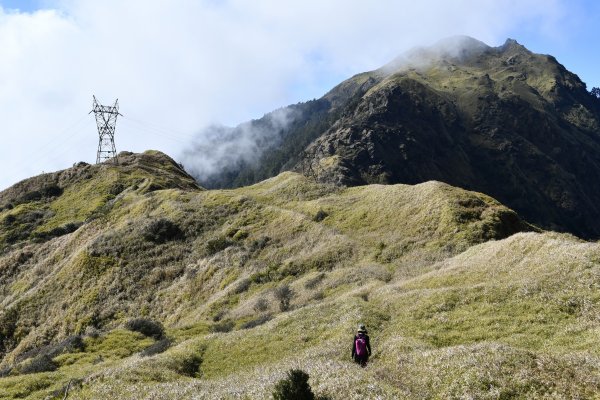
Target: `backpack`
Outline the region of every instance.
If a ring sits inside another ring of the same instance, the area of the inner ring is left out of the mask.
[[[367,354],[367,345],[365,336],[361,335],[358,335],[355,341],[355,352],[356,356],[361,357],[366,356]]]

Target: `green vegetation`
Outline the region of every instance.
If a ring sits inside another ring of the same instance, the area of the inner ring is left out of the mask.
[[[275,385],[275,389],[273,395],[274,400],[314,400],[315,397],[308,383],[309,375],[304,372],[305,371],[292,369],[286,374],[288,374],[287,378],[281,380]]]
[[[18,222],[28,234],[5,247],[0,258],[0,399],[61,397],[71,381],[69,398],[269,398],[290,370],[306,371],[315,397],[346,398],[593,398],[600,389],[600,300],[597,284],[600,273],[600,245],[562,234],[539,232],[492,198],[439,183],[343,188],[321,184],[294,173],[285,173],[255,185],[234,190],[206,191],[187,185],[185,174],[169,182],[168,174],[184,174],[158,153],[134,154],[116,175],[111,167],[92,167],[83,187],[99,186],[109,175],[120,192],[91,218],[62,212],[61,223],[81,223],[75,231],[38,240],[31,233],[51,220],[49,214],[24,223],[23,215],[42,209],[51,210],[55,201],[75,191],[78,181],[60,185],[62,192],[2,210],[4,236]],[[350,342],[358,322],[367,324],[374,352],[367,368],[361,368],[350,361]],[[148,173],[146,183],[129,179]],[[75,174],[78,167],[61,174]]]

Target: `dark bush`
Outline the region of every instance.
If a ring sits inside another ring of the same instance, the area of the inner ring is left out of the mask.
[[[11,244],[17,243],[19,241],[24,240],[28,238],[29,234],[28,232],[21,232],[11,231],[13,232],[8,232],[5,237],[5,239],[6,243]]]
[[[217,322],[221,321],[224,316],[226,315],[227,311],[225,310],[219,310],[212,318],[213,322]]]
[[[266,311],[269,307],[269,303],[267,299],[263,297],[260,297],[256,302],[253,308],[254,308],[255,311],[260,312]]]
[[[6,377],[9,376],[12,370],[12,368],[8,366],[3,366],[5,367],[0,368],[0,378]]]
[[[250,276],[250,280],[255,283],[260,284],[269,282],[281,279],[281,274],[279,270],[279,266],[275,263],[271,263],[265,268],[261,271],[255,273]]]
[[[63,193],[63,189],[56,185],[50,185],[37,190],[33,190],[29,192],[25,193],[18,198],[17,202],[18,204],[23,203],[40,200],[44,198],[50,198],[59,196]]]
[[[44,218],[44,212],[40,210],[33,210],[23,214],[20,218],[20,223],[29,224],[36,223],[40,221],[40,220]]]
[[[0,354],[5,352],[7,348],[11,347],[14,342],[14,336],[19,318],[19,313],[17,308],[13,307],[5,310],[0,315]]]
[[[177,368],[177,372],[183,375],[190,377],[199,377],[200,373],[200,367],[203,361],[200,355],[193,354],[189,354],[183,359],[182,359],[180,364]]]
[[[319,210],[315,215],[313,218],[313,221],[318,222],[320,222],[324,220],[328,215],[329,214],[322,210]]]
[[[165,243],[165,242],[181,238],[182,236],[182,232],[180,228],[174,223],[167,219],[161,218],[148,223],[143,229],[143,237],[147,240],[156,243]]]
[[[51,185],[41,189],[41,195],[46,198],[59,196],[63,194],[63,189],[61,188],[57,185]]]
[[[54,228],[52,230],[44,232],[36,232],[32,234],[32,239],[44,240],[48,240],[53,238],[62,236],[74,232],[83,224],[79,223],[68,223],[62,226]]]
[[[325,297],[325,293],[321,290],[319,291],[317,291],[312,297],[313,300],[323,300]]]
[[[309,289],[313,289],[322,282],[326,275],[324,274],[326,273],[319,273],[317,276],[306,281],[305,286],[305,288]]]
[[[14,208],[14,205],[12,203],[8,203],[1,206],[0,207],[0,212],[7,210],[10,210]]]
[[[294,294],[293,290],[286,284],[284,284],[275,289],[274,294],[275,298],[279,301],[280,305],[280,310],[285,311],[289,310],[290,306],[290,302]]]
[[[287,372],[287,377],[279,381],[275,386],[273,393],[273,400],[314,400],[315,397],[308,383],[309,375],[304,371],[296,369],[293,369]]]
[[[83,351],[85,349],[85,345],[81,336],[79,335],[72,335],[60,343],[56,348],[59,352],[59,353],[79,351]]]
[[[33,190],[22,195],[17,201],[17,203],[25,203],[27,202],[41,200],[42,196],[41,192],[37,190]]]
[[[121,193],[125,190],[125,186],[121,183],[115,183],[110,187],[109,191],[108,191],[111,195],[116,196]]]
[[[268,245],[272,238],[265,236],[251,242],[249,250],[252,252],[259,251],[263,249]]]
[[[229,332],[233,329],[234,325],[235,325],[233,321],[229,320],[225,320],[217,323],[212,326],[211,329],[212,332],[218,332],[222,333]]]
[[[16,218],[14,215],[10,214],[4,218],[3,223],[5,226],[9,226],[13,224],[16,220]]]
[[[155,338],[156,339],[161,339],[164,335],[164,329],[161,323],[153,321],[149,319],[139,318],[130,320],[125,324],[125,328],[131,331],[139,332],[146,336]]]
[[[224,237],[219,237],[212,239],[208,240],[205,247],[206,254],[210,256],[215,254],[233,245],[235,243],[230,240]]]
[[[163,338],[141,351],[141,356],[150,356],[154,355],[159,354],[165,351],[170,347],[172,343],[170,339],[168,338]]]
[[[59,343],[49,344],[48,345],[31,349],[20,354],[16,358],[17,362],[31,358],[37,357],[46,356],[52,359],[61,354],[82,351],[85,349],[85,345],[80,335],[73,335],[68,337]]]
[[[250,279],[245,278],[238,283],[234,291],[236,295],[237,294],[240,294],[247,291],[249,288],[252,282]]]
[[[250,329],[261,325],[271,320],[273,316],[269,314],[265,314],[253,320],[247,322],[241,325],[241,329]]]
[[[30,374],[35,373],[55,371],[57,368],[57,366],[52,359],[46,354],[37,356],[30,361],[21,366],[19,369],[22,374]]]

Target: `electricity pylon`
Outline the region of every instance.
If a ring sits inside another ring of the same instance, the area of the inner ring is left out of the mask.
[[[113,106],[104,106],[99,104],[94,95],[93,98],[93,109],[89,112],[95,114],[99,136],[99,141],[96,164],[112,159],[116,165],[118,162],[117,154],[114,140],[117,116],[121,115],[118,110],[118,98],[115,102]]]

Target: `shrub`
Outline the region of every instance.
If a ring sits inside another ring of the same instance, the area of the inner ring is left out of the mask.
[[[328,215],[329,214],[322,210],[319,210],[315,215],[313,218],[313,221],[318,222],[320,222],[324,220]]]
[[[3,223],[5,226],[9,226],[16,222],[16,218],[14,215],[10,214],[4,218]]]
[[[261,325],[271,320],[273,316],[269,314],[265,314],[253,320],[247,322],[241,325],[241,329],[250,329]]]
[[[323,300],[325,297],[325,293],[321,290],[319,291],[317,291],[312,297],[313,300],[318,300],[316,301]]]
[[[68,337],[59,343],[49,344],[45,346],[34,348],[20,354],[15,358],[19,362],[31,358],[45,356],[47,356],[52,359],[61,354],[82,351],[86,348],[81,336],[77,335],[73,335]]]
[[[228,239],[224,237],[219,237],[212,239],[208,240],[205,247],[206,253],[209,256],[213,255],[233,245],[234,243]]]
[[[256,302],[253,307],[255,311],[260,312],[266,311],[269,307],[269,303],[267,299],[263,297],[260,297]]]
[[[182,232],[180,228],[174,223],[168,219],[160,218],[160,219],[152,221],[146,225],[143,229],[143,237],[147,240],[156,243],[163,243],[180,238],[182,237]]]
[[[41,192],[44,197],[54,197],[62,195],[63,191],[64,190],[57,185],[51,185],[42,189]]]
[[[212,318],[213,322],[218,322],[222,320],[222,318],[226,315],[227,311],[225,310],[219,310]]]
[[[164,335],[164,329],[161,323],[157,322],[148,319],[140,318],[130,320],[125,324],[125,328],[131,331],[142,333],[143,335],[157,339],[161,339]]]
[[[240,294],[248,290],[252,282],[250,279],[246,278],[239,282],[234,291],[236,295],[237,294]]]
[[[35,357],[31,361],[26,363],[20,367],[20,372],[23,374],[28,374],[44,372],[54,371],[58,368],[55,362],[47,355],[43,354]]]
[[[170,339],[168,338],[163,338],[141,351],[140,355],[143,356],[150,356],[154,355],[159,354],[165,351],[170,347],[172,343]]]
[[[12,368],[8,366],[3,366],[5,367],[0,368],[0,378],[6,377],[9,376],[12,370]]]
[[[177,372],[183,375],[190,377],[199,377],[200,373],[200,367],[203,361],[201,356],[196,354],[189,354],[182,359],[177,367]]]
[[[44,240],[48,240],[53,238],[62,236],[76,231],[82,224],[80,223],[68,223],[62,226],[56,227],[49,231],[40,232],[36,232],[32,234],[32,239]]]
[[[259,251],[263,249],[268,245],[271,240],[271,238],[266,236],[263,236],[256,240],[252,241],[252,242],[249,249],[252,253],[253,252]]]
[[[273,393],[273,400],[314,400],[315,397],[308,383],[309,375],[304,371],[296,369],[293,369],[287,372],[287,377],[279,381],[275,386]]]
[[[293,290],[286,284],[284,284],[275,289],[274,294],[275,298],[279,301],[280,305],[280,310],[285,311],[289,310],[290,306],[290,302],[294,294]]]
[[[233,321],[229,320],[225,320],[217,323],[212,326],[211,329],[212,332],[220,332],[222,333],[229,332],[233,329],[234,325],[235,325]]]

